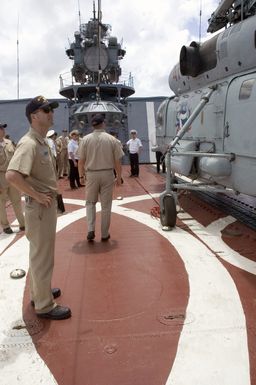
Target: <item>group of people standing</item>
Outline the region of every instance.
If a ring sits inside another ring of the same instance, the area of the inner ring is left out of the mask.
[[[54,130],[48,130],[46,137],[56,163],[58,177],[63,179],[63,176],[68,175],[69,177],[70,188],[73,190],[84,186],[79,177],[78,166],[78,159],[79,161],[78,153],[79,141],[81,141],[79,130],[72,130],[68,136],[66,128],[59,137]],[[139,177],[139,155],[143,147],[141,141],[137,136],[137,130],[130,130],[130,139],[125,144],[129,154],[130,165],[131,167],[130,177]],[[117,139],[116,135],[112,134],[116,139]]]
[[[53,130],[49,130],[46,135],[48,144],[51,150],[54,159],[56,163],[57,174],[59,179],[61,179],[65,176],[69,176],[69,180],[70,188],[73,190],[84,186],[80,181],[78,171],[78,148],[79,144],[80,134],[78,130],[72,130],[69,134],[65,128],[62,132],[62,135],[58,136],[58,134]]]
[[[2,227],[6,233],[13,232],[4,213],[7,196],[11,200],[21,231],[25,230],[29,245],[29,267],[31,304],[34,308],[38,317],[59,320],[71,317],[71,308],[55,303],[55,299],[61,295],[61,290],[57,288],[52,288],[51,284],[54,262],[55,239],[56,235],[57,212],[58,178],[65,174],[64,157],[60,156],[61,160],[57,165],[57,157],[65,148],[69,160],[70,184],[71,188],[86,186],[86,215],[88,228],[87,241],[92,243],[95,238],[96,206],[100,195],[101,209],[101,242],[110,240],[109,228],[110,224],[113,189],[115,182],[118,186],[123,183],[122,176],[122,158],[124,154],[123,147],[119,140],[106,132],[105,117],[101,114],[93,115],[91,122],[93,131],[81,139],[77,130],[72,130],[68,141],[65,130],[59,138],[54,138],[50,128],[53,124],[54,110],[59,106],[57,101],[50,102],[44,97],[40,95],[32,99],[26,106],[26,116],[30,124],[29,130],[20,140],[15,149],[9,139],[3,139],[6,124],[0,123],[0,218]],[[142,144],[135,130],[131,130],[131,139],[126,142],[129,153],[132,177],[139,177],[139,154],[142,148]],[[25,218],[24,218],[21,205],[21,193],[25,194]],[[49,139],[53,140],[56,152],[54,152]],[[7,195],[3,194],[7,188]]]
[[[6,162],[0,158],[0,163],[5,174],[5,180],[10,189],[14,189],[19,195],[19,203],[21,193],[25,194],[25,221],[20,207],[22,216],[19,216],[18,208],[16,212],[21,231],[25,229],[29,244],[29,268],[31,304],[34,308],[38,317],[54,320],[61,320],[71,317],[71,308],[56,303],[55,299],[61,295],[61,289],[52,287],[51,283],[53,271],[57,216],[58,176],[56,170],[56,160],[47,140],[47,133],[53,124],[54,111],[58,106],[58,102],[54,101],[50,102],[43,96],[37,96],[26,105],[26,115],[30,125],[28,132],[21,138],[14,151],[9,142],[5,142],[5,147],[10,146],[10,156]],[[70,159],[76,165],[80,186],[86,182],[86,210],[88,225],[87,241],[92,242],[95,236],[96,203],[100,194],[102,207],[101,224],[101,242],[108,241],[110,237],[109,231],[113,189],[115,181],[118,186],[122,183],[121,170],[121,160],[124,154],[120,141],[107,133],[105,129],[104,115],[96,114],[92,119],[93,132],[80,140],[79,146],[71,141],[77,142],[77,132],[71,132],[71,139],[68,144],[68,153],[73,144],[76,157]],[[5,128],[5,124],[1,124],[0,131]],[[113,170],[117,171],[115,179]]]

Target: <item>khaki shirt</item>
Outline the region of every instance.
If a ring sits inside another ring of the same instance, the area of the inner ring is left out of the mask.
[[[0,142],[0,172],[6,172],[8,165],[15,151],[15,148],[11,140],[7,139],[3,139],[3,142]]]
[[[58,141],[58,145],[60,146],[60,153],[63,150],[67,150],[68,142],[68,140],[69,142],[68,137],[60,136],[55,140]]]
[[[55,142],[56,150],[57,154],[60,154],[61,153],[63,148],[62,145],[62,140],[61,142],[60,138],[57,138]]]
[[[116,161],[120,160],[124,154],[119,141],[110,134],[106,133],[104,129],[95,129],[93,132],[87,135],[83,138],[79,144],[78,155],[80,159],[85,161],[85,171],[94,171],[98,170],[114,169]]]
[[[26,180],[36,191],[44,193],[49,192],[56,194],[57,190],[57,180],[56,171],[52,154],[50,149],[45,139],[30,126],[28,133],[22,137],[18,143],[14,154],[7,169],[17,171],[26,176]]]

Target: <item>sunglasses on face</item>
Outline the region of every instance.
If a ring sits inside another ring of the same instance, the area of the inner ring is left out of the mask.
[[[48,113],[53,112],[53,111],[52,107],[48,106],[41,108],[42,111],[48,114]]]
[[[37,112],[42,111],[47,114],[51,112],[54,112],[52,108],[50,106],[46,106],[46,107],[41,108],[33,112],[32,114],[36,114]]]

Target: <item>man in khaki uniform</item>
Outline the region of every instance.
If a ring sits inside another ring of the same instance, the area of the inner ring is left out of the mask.
[[[63,129],[62,133],[63,134],[56,139],[57,151],[57,156],[58,176],[59,178],[63,178],[63,176],[68,175],[69,171],[68,151],[68,142],[69,140],[66,129]]]
[[[101,207],[101,241],[107,241],[110,237],[109,230],[111,215],[112,197],[114,182],[114,175],[113,170],[116,169],[116,183],[121,186],[121,159],[124,154],[118,140],[105,131],[104,115],[96,114],[92,119],[93,132],[85,136],[80,142],[78,152],[79,161],[78,165],[80,178],[86,180],[86,209],[88,228],[87,241],[93,241],[95,237],[96,204],[98,200],[98,195],[100,195]]]
[[[19,227],[21,231],[25,231],[25,221],[24,216],[22,210],[21,199],[21,195],[19,191],[15,188],[7,183],[5,176],[6,171],[9,163],[14,153],[15,148],[11,140],[5,138],[5,129],[8,125],[0,123],[0,222],[4,232],[7,234],[13,233],[8,220],[6,210],[6,204],[8,200],[10,200],[15,213],[17,219],[19,223]]]
[[[7,181],[26,194],[25,215],[26,231],[26,235],[30,243],[29,258],[30,287],[31,301],[38,317],[58,320],[68,318],[72,315],[69,308],[58,305],[54,302],[54,298],[58,297],[61,293],[59,288],[51,289],[51,282],[54,263],[54,254],[57,216],[57,203],[56,199],[57,191],[57,178],[52,155],[46,140],[46,135],[49,128],[53,123],[53,109],[58,107],[58,103],[54,101],[50,102],[42,96],[37,96],[28,103],[26,107],[26,115],[31,125],[27,134],[22,137],[17,146],[14,155],[10,161],[6,175]]]

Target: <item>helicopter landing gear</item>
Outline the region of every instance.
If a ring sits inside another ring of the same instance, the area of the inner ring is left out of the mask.
[[[162,194],[164,195],[160,197],[160,217],[161,225],[163,226],[163,230],[168,230],[171,228],[175,227],[176,223],[177,216],[176,203],[174,195],[170,192],[171,193]]]

